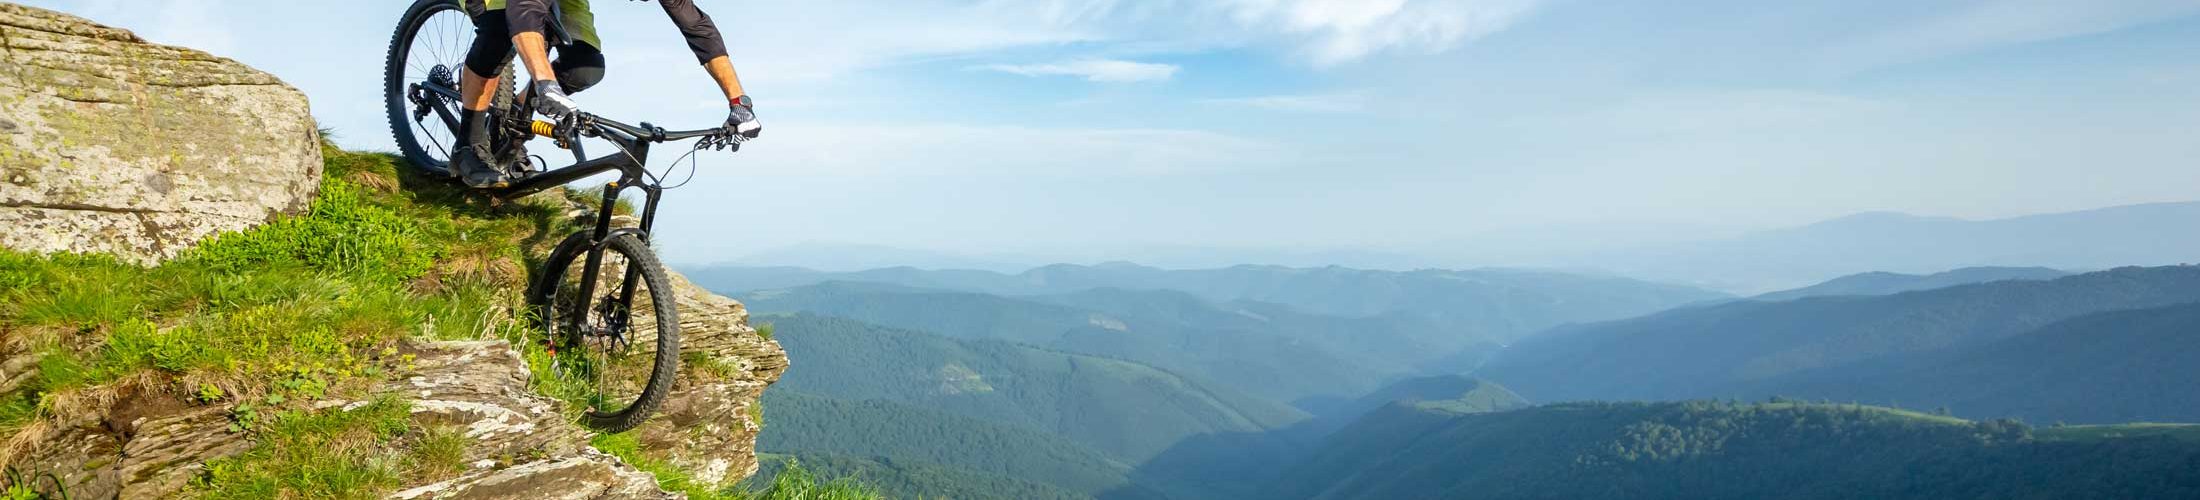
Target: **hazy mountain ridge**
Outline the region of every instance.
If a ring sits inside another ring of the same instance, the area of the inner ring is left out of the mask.
[[[2008,280],[2040,281],[2064,277],[2072,273],[2043,267],[1971,267],[1923,275],[1882,272],[1861,273],[1845,276],[1807,287],[1753,296],[1750,300],[1781,301],[1820,296],[1863,295],[1888,295],[1901,292],[1927,290],[1962,285]]]
[[[1516,269],[1373,271],[1338,267],[1296,268],[1251,265],[1199,270],[1167,270],[1126,263],[1111,263],[1093,266],[1059,264],[1037,268],[1013,275],[967,270],[930,271],[904,267],[835,274],[791,268],[716,267],[694,271],[695,280],[707,288],[729,293],[802,287],[836,281],[880,283],[997,295],[1009,297],[1066,294],[1095,289],[1164,290],[1184,292],[1214,302],[1252,301],[1286,305],[1309,313],[1336,316],[1416,316],[1443,324],[1452,329],[1492,338],[1514,338],[1565,323],[1625,318],[1696,302],[1727,297],[1723,293],[1615,277]]]
[[[2200,300],[2200,266],[2124,268],[2043,281],[2004,281],[1871,297],[1817,297],[1784,302],[1741,302],[1680,309],[1635,319],[1570,327],[1512,346],[1481,374],[1537,400],[1668,400],[1742,395],[1756,384],[1782,376],[1854,364],[1863,370],[1901,357],[1927,355],[1945,349],[1973,349],[2030,332],[2054,322],[2094,313],[2164,306]]]

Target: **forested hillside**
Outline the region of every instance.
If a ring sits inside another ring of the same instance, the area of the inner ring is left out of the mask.
[[[1922,408],[1946,407],[1959,415],[2012,416],[2038,423],[2200,422],[2200,362],[2200,302],[2167,307],[2100,313],[2065,320],[1991,345],[1902,360],[1883,367],[1863,367],[1807,373],[1767,381],[1756,392],[1773,392],[1815,399],[1896,403]]]
[[[1077,353],[1131,360],[1189,374],[1276,401],[1288,402],[1312,396],[1358,394],[1375,387],[1383,377],[1404,371],[1407,364],[1383,361],[1386,343],[1407,343],[1408,334],[1394,322],[1381,319],[1312,318],[1271,307],[1225,308],[1176,292],[1110,290],[1041,298],[1011,298],[975,293],[910,288],[875,284],[836,282],[812,287],[751,293],[744,298],[755,310],[770,313],[803,311],[965,339],[1003,340]],[[1073,303],[1097,303],[1096,309],[1066,305]],[[1258,308],[1275,317],[1251,311]]]
[[[790,454],[760,453],[761,463],[759,472],[751,481],[762,484],[777,483],[794,465],[799,465],[798,473],[809,477],[789,481],[795,484],[816,483],[820,477],[838,481],[860,481],[863,485],[894,494],[894,498],[974,500],[1004,499],[1023,500],[1071,500],[1090,499],[1090,495],[1043,483],[918,460],[814,453]]]
[[[770,424],[759,436],[758,447],[765,452],[811,456],[805,463],[821,473],[858,472],[842,466],[857,462],[862,472],[899,471],[921,463],[928,474],[949,471],[961,476],[993,478],[982,484],[961,484],[952,488],[917,478],[884,482],[870,478],[865,481],[903,495],[954,498],[1028,498],[1034,493],[1019,484],[1035,483],[1063,494],[1088,497],[1110,492],[1118,498],[1158,498],[1158,494],[1131,484],[1130,466],[1065,438],[1029,428],[947,413],[937,410],[883,400],[838,400],[780,388],[768,392],[765,401]]]
[[[1776,377],[1853,365],[1870,368],[1893,359],[1958,348],[1974,348],[2029,332],[2054,322],[2087,314],[2200,301],[2200,267],[2123,268],[2045,281],[2005,281],[1872,297],[1818,297],[1785,302],[1740,302],[1680,309],[1636,319],[1569,327],[1513,346],[1479,375],[1504,384],[1533,400],[1660,400],[1736,396]]]
[[[1498,411],[1530,406],[1530,402],[1509,390],[1492,382],[1456,375],[1444,375],[1412,378],[1394,382],[1368,394],[1351,400],[1331,402],[1312,408],[1318,418],[1303,429],[1311,435],[1324,436],[1381,408],[1396,403],[1428,403],[1461,412]]]
[[[775,324],[776,336],[792,358],[804,360],[802,370],[790,370],[775,388],[848,400],[883,400],[1060,435],[1125,463],[1141,463],[1184,439],[1205,434],[1258,433],[1290,425],[1308,417],[1295,409],[1134,362],[1064,353],[1004,342],[952,339],[913,331],[882,327],[849,320],[804,314],[760,318]]]
[[[1753,404],[1689,402],[1681,403],[1571,403],[1504,412],[1463,414],[1426,406],[1392,405],[1335,435],[1308,460],[1284,474],[1262,498],[1379,499],[1408,498],[1669,498],[1932,499],[1955,498],[2192,498],[2200,495],[2200,442],[2163,435],[2186,429],[2123,432],[2109,429],[2036,429],[2011,421],[1973,422],[1866,406],[1783,403]]]

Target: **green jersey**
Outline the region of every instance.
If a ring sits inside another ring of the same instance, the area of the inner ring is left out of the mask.
[[[590,9],[589,0],[559,0],[559,7],[562,12],[561,23],[568,34],[576,40],[584,42],[599,49],[603,47],[597,34],[592,13]],[[506,0],[484,0],[489,11],[502,11],[506,6]]]

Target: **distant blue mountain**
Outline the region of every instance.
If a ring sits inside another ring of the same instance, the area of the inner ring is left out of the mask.
[[[2035,281],[2052,279],[2068,276],[2068,272],[2042,267],[1972,267],[1925,275],[1878,272],[1863,273],[1846,276],[1808,287],[1758,295],[1752,299],[1767,301],[1781,301],[1820,296],[1861,295],[1888,295],[1896,293],[1943,288],[1954,286],[2008,280],[2022,280]]]
[[[1302,268],[1250,265],[1198,270],[1170,270],[1118,262],[1092,266],[1057,264],[1013,274],[979,271],[935,271],[903,267],[836,273],[793,268],[716,267],[691,270],[687,275],[704,287],[727,294],[808,286],[833,281],[878,283],[1009,296],[1058,295],[1097,289],[1178,291],[1214,302],[1249,301],[1284,305],[1308,313],[1346,317],[1393,316],[1438,323],[1455,337],[1506,341],[1565,323],[1616,319],[1646,314],[1685,304],[1726,297],[1722,294],[1693,288],[1612,277],[1534,270],[1509,269],[1380,271],[1336,267]]]

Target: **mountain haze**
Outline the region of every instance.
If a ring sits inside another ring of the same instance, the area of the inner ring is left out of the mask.
[[[2103,269],[2131,265],[2154,266],[2200,262],[2200,232],[2168,229],[2200,227],[2200,201],[2135,205],[1987,220],[1927,217],[1887,212],[1865,213],[1794,228],[1756,232],[1730,239],[1676,244],[1587,255],[1567,263],[1605,268],[1625,275],[1737,291],[1766,291],[1797,287],[1845,275],[1868,272],[1927,273],[1972,266],[2043,266],[2061,269]]]
[[[1743,395],[1757,383],[1785,375],[1931,353],[1945,349],[1972,348],[2020,335],[2057,321],[2093,313],[2164,306],[2200,301],[2200,266],[2115,269],[2045,281],[2003,281],[1881,296],[1816,297],[1784,302],[1747,301],[1678,309],[1641,318],[1563,328],[1509,348],[1478,375],[1504,384],[1531,399],[1546,401],[1596,400],[1666,400]]]

